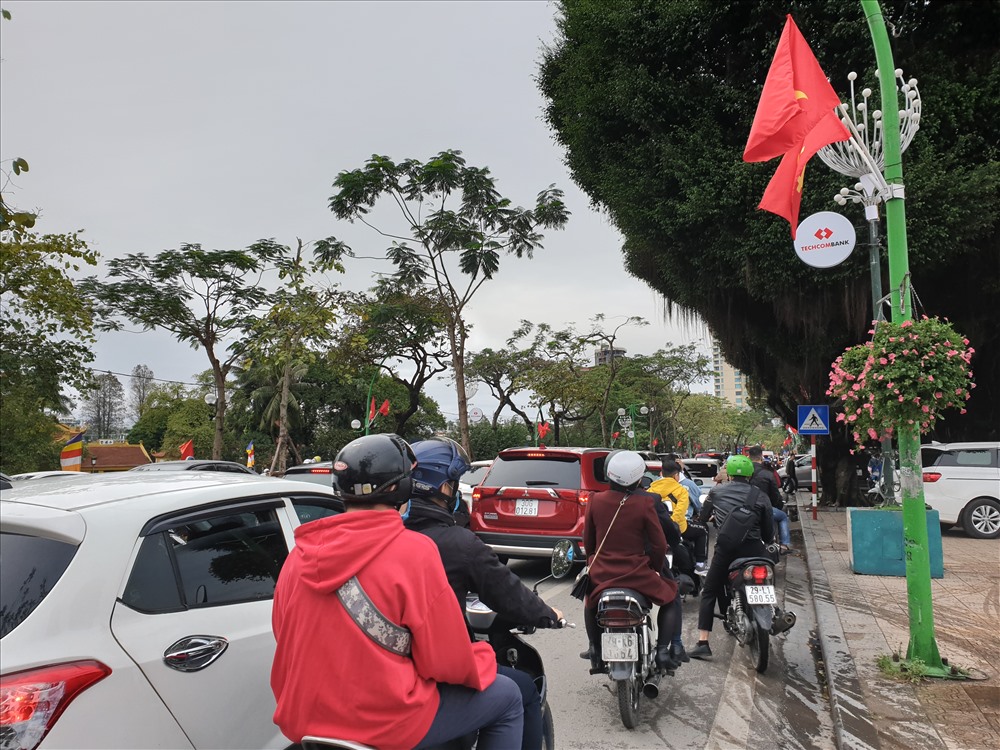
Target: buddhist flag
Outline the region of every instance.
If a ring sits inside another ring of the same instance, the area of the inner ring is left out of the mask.
[[[180,446],[180,456],[181,460],[185,460],[189,458],[194,458],[194,454],[193,439],[188,441]]]
[[[793,240],[797,229],[806,162],[821,148],[831,143],[848,140],[850,136],[835,110],[840,101],[807,43],[789,14],[766,79],[743,156],[745,162],[767,161],[779,155],[783,157],[763,196],[758,208],[781,216],[790,222]]]
[[[66,441],[60,455],[60,461],[61,469],[67,471],[81,471],[83,444],[83,437],[84,433],[80,432]]]
[[[246,448],[246,452],[247,456],[246,465],[249,468],[255,468],[255,459],[254,444],[251,440]]]

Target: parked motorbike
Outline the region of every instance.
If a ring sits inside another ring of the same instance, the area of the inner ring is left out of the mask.
[[[637,727],[640,700],[642,696],[651,699],[657,697],[663,672],[656,665],[656,643],[655,624],[651,615],[652,603],[640,592],[625,588],[615,588],[602,591],[597,604],[597,622],[601,629],[601,650],[608,676],[614,685],[613,692],[617,694],[622,723],[630,729]],[[559,540],[553,552],[553,571],[567,558],[572,562],[574,558],[574,549],[571,540]]]
[[[795,613],[778,608],[774,582],[774,558],[748,557],[735,559],[729,566],[726,589],[729,604],[724,619],[724,629],[736,638],[741,647],[748,646],[757,672],[762,673],[767,670],[770,647],[770,636],[784,633],[796,623]]]

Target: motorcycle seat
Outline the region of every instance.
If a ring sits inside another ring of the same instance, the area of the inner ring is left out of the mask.
[[[651,609],[652,605],[649,599],[641,593],[635,590],[624,588],[610,588],[603,591],[600,595],[599,600],[630,598],[634,599],[643,609],[647,610]]]
[[[749,557],[737,558],[730,563],[728,570],[731,572],[739,570],[749,564],[765,564],[773,568],[775,562],[769,558],[763,557],[755,556],[753,557]]]

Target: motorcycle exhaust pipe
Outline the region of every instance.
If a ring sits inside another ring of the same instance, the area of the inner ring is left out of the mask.
[[[772,625],[772,634],[776,635],[790,630],[795,624],[797,619],[795,613],[790,611],[784,611],[775,619]]]
[[[642,690],[644,696],[648,699],[653,699],[657,697],[659,693],[659,684],[661,677],[659,674],[655,674],[650,677],[650,679],[644,683]]]

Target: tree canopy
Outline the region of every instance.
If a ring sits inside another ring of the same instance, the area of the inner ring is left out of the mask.
[[[833,0],[748,2],[711,0],[559,0],[558,39],[544,54],[538,83],[548,101],[546,113],[574,179],[623,232],[626,268],[665,296],[673,313],[701,315],[729,360],[765,390],[768,403],[785,421],[792,421],[796,404],[824,402],[831,361],[846,347],[863,340],[871,318],[867,253],[858,252],[837,268],[817,270],[798,262],[792,250],[787,223],[755,208],[777,163],[746,164],[740,159],[786,12],[791,12],[838,93],[845,93],[847,73],[853,70],[876,89],[871,38],[859,4]],[[965,417],[950,419],[937,433],[943,438],[996,436],[1000,430],[1000,329],[985,311],[1000,305],[996,231],[1000,222],[1000,147],[994,133],[1000,110],[1000,3],[881,1],[892,35],[896,65],[918,80],[925,105],[919,131],[904,157],[910,264],[919,313],[949,317],[978,350],[973,363],[980,385]],[[816,161],[807,170],[801,216],[833,208],[831,197],[847,180]],[[862,214],[846,214],[862,226]]]
[[[407,285],[420,284],[431,292],[445,314],[445,324],[456,387],[461,441],[467,451],[471,450],[465,388],[465,348],[469,333],[464,312],[477,291],[498,272],[501,253],[528,258],[542,245],[541,229],[558,229],[566,224],[569,214],[560,191],[552,185],[537,194],[533,208],[521,208],[499,193],[489,169],[469,166],[458,150],[445,150],[422,163],[414,158],[395,163],[388,157],[374,154],[362,168],[341,172],[334,181],[335,194],[330,198],[329,207],[339,219],[359,221],[376,230],[389,243],[384,256],[395,265],[394,278]],[[376,229],[367,215],[382,198],[396,205],[401,228]],[[323,252],[352,254],[352,250],[343,243],[332,242]]]

